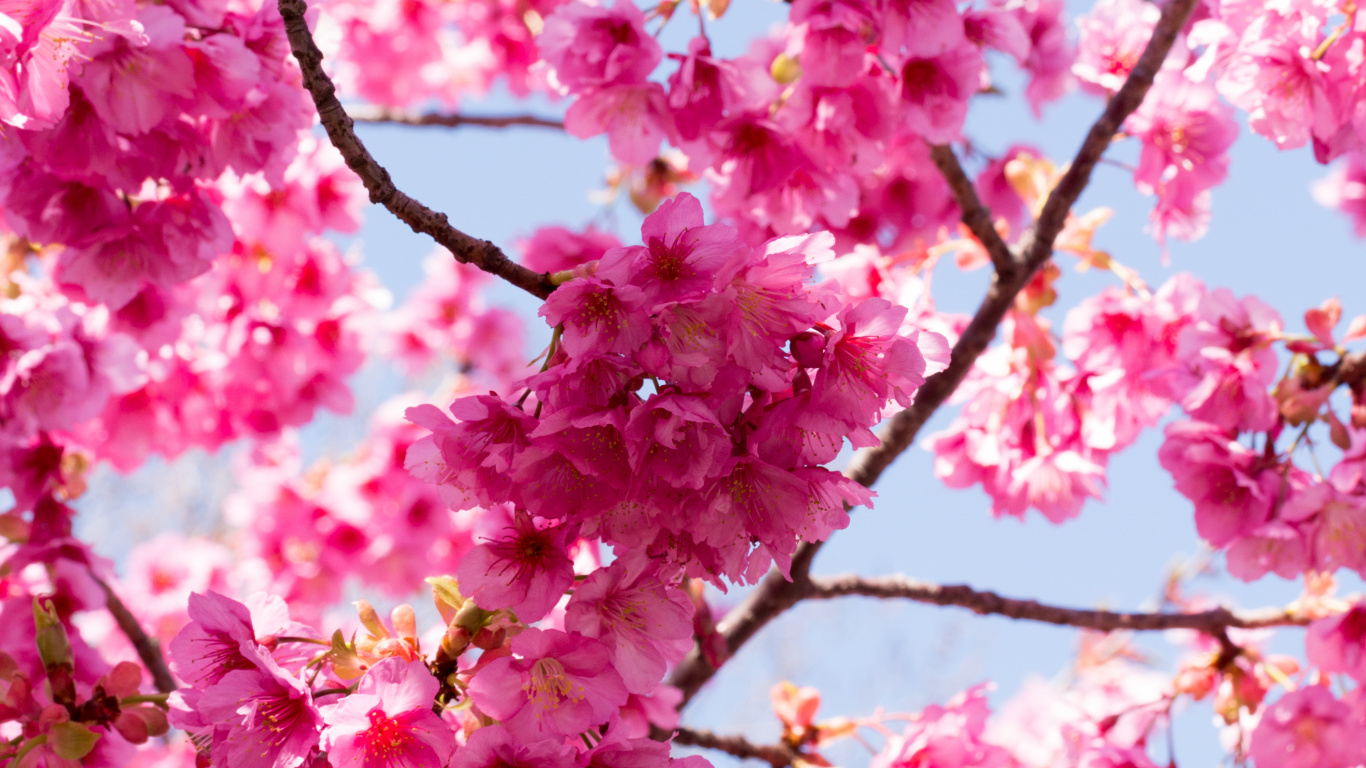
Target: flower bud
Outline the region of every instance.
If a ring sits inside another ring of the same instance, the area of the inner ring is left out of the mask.
[[[386,637],[390,634],[381,621],[374,606],[362,598],[352,603],[357,609],[361,623],[374,638],[381,638]]]
[[[819,368],[822,363],[826,340],[823,334],[809,330],[792,337],[789,344],[793,357],[802,368]]]

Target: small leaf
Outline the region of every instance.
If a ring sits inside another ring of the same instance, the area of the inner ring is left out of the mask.
[[[53,751],[57,756],[70,760],[80,760],[91,752],[101,735],[91,730],[83,724],[69,721],[53,723],[49,731],[49,743]]]

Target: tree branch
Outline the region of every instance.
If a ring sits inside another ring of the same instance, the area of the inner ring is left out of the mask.
[[[750,742],[743,737],[734,735],[720,735],[704,729],[678,728],[675,733],[672,743],[718,750],[742,759],[753,759],[765,761],[775,768],[792,765],[801,755],[786,745],[760,745]]]
[[[1300,616],[1285,608],[1268,608],[1245,612],[1234,612],[1222,607],[1206,611],[1190,613],[1118,612],[1065,608],[1028,600],[1008,598],[993,592],[976,590],[966,585],[942,585],[911,579],[902,575],[863,579],[854,574],[832,577],[812,577],[807,597],[811,599],[828,599],[852,595],[882,598],[900,598],[933,605],[962,607],[982,615],[998,615],[1016,619],[1109,632],[1118,630],[1157,631],[1177,628],[1196,630],[1215,637],[1229,628],[1260,628],[1282,626],[1301,626],[1309,623],[1312,617]]]
[[[931,158],[948,184],[961,211],[961,220],[985,248],[997,272],[1010,275],[1018,269],[1017,259],[995,228],[990,210],[979,200],[974,187],[951,148],[944,145],[930,145]]]
[[[454,128],[464,126],[499,128],[518,126],[541,127],[563,130],[564,125],[562,121],[530,115],[486,116],[467,115],[456,113],[414,113],[379,107],[360,107],[351,109],[350,115],[354,122],[365,123],[385,123],[412,126],[437,126]]]
[[[1089,132],[1070,167],[1049,196],[1032,233],[1026,237],[1021,268],[996,272],[980,306],[953,348],[948,368],[928,378],[918,391],[911,406],[894,416],[882,433],[879,446],[857,452],[844,474],[865,487],[871,487],[891,463],[912,444],[922,426],[957,388],[995,335],[997,328],[1019,292],[1051,255],[1053,243],[1062,229],[1070,209],[1089,182],[1091,171],[1128,115],[1138,107],[1197,0],[1174,0],[1168,3],[1140,60]],[[809,566],[822,543],[802,543],[794,556],[791,582],[772,570],[752,593],[717,626],[725,638],[732,654],[768,622],[810,593]],[[668,682],[683,691],[680,710],[716,672],[696,647],[674,670]]]
[[[549,275],[536,273],[512,261],[493,243],[475,238],[453,227],[445,214],[433,211],[396,188],[387,170],[377,163],[354,132],[353,122],[337,99],[335,86],[322,69],[323,55],[314,42],[304,17],[307,7],[306,0],[279,0],[278,7],[284,22],[292,53],[299,63],[305,88],[309,91],[331,143],[339,150],[349,167],[359,175],[369,193],[370,202],[382,205],[416,232],[427,234],[451,252],[458,261],[471,264],[503,279],[543,300],[555,289]]]
[[[159,645],[155,639],[147,635],[136,618],[117,596],[108,583],[101,579],[92,571],[90,575],[103,590],[106,597],[106,606],[124,635],[130,640],[143,664],[151,673],[155,687],[160,693],[170,693],[177,690],[177,686],[163,656]]]

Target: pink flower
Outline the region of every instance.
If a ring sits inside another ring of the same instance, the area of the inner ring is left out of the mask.
[[[518,242],[517,247],[522,251],[522,264],[535,271],[552,273],[569,269],[598,260],[608,251],[621,246],[620,241],[611,233],[599,231],[591,225],[581,233],[562,227],[543,227],[536,230],[530,238]]]
[[[885,0],[881,5],[882,14],[881,23],[882,38],[879,45],[884,53],[895,55],[904,51],[907,55],[932,57],[965,43],[963,20],[952,0]]]
[[[813,383],[813,405],[850,424],[871,425],[878,421],[883,407],[892,399],[904,406],[908,406],[915,391],[924,381],[926,361],[916,345],[898,333],[908,309],[877,298],[871,298],[841,309],[836,319],[839,329],[827,338],[824,362]]]
[[[701,488],[707,479],[726,462],[732,451],[732,441],[712,410],[702,398],[689,395],[667,393],[652,395],[648,401],[633,410],[625,432],[627,450],[633,469],[648,476],[656,476],[677,487]]]
[[[1020,4],[1010,3],[1006,4],[1018,17],[1028,36],[1030,45],[1029,52],[1022,65],[1031,75],[1025,95],[1036,117],[1040,115],[1043,105],[1062,97],[1075,85],[1075,79],[1070,70],[1077,56],[1075,49],[1070,45],[1065,28],[1064,3],[1059,0],[1026,0]]]
[[[611,8],[576,1],[563,4],[545,19],[544,30],[536,42],[544,60],[551,65],[559,83],[571,93],[581,93],[589,88],[617,84],[642,84],[662,59],[662,51],[657,41],[644,30],[645,15],[629,0],[618,0]]]
[[[598,265],[597,277],[621,286],[636,285],[646,294],[645,308],[652,314],[663,304],[703,298],[714,290],[718,275],[724,267],[748,255],[749,250],[730,226],[719,224],[705,225],[701,202],[689,193],[682,193],[673,199],[665,202],[644,220],[641,230],[642,246],[633,246],[609,252]]]
[[[459,511],[478,505],[490,506],[505,501],[512,489],[508,471],[514,458],[531,443],[529,435],[536,425],[535,419],[493,395],[481,395],[457,399],[449,410],[460,421],[455,423],[434,406],[424,405],[409,409],[404,414],[409,420],[432,431],[431,437],[421,439],[408,450],[405,465],[416,477],[439,485],[444,501]]]
[[[982,65],[981,53],[977,46],[965,40],[959,44],[935,55],[912,56],[905,60],[900,67],[903,120],[906,128],[920,135],[926,141],[937,145],[958,140],[966,115],[969,101],[978,90]]]
[[[1235,106],[1247,112],[1250,129],[1274,141],[1279,148],[1286,149],[1302,146],[1312,137],[1322,140],[1333,138],[1340,127],[1354,79],[1344,66],[1333,67],[1334,56],[1316,58],[1312,55],[1319,41],[1318,23],[1306,24],[1307,19],[1270,12],[1257,15],[1241,33],[1235,48],[1229,53],[1217,83],[1219,90]]]
[[[518,511],[501,538],[478,545],[460,562],[458,577],[463,589],[479,606],[488,610],[511,609],[523,622],[533,622],[545,616],[556,604],[573,581],[573,566],[567,552],[567,530],[564,526],[550,527],[539,525],[524,511]]]
[[[456,752],[451,764],[452,768],[577,768],[578,764],[574,759],[571,752],[552,741],[530,741],[514,736],[504,725],[494,724],[479,728],[471,734],[465,746]]]
[[[850,2],[846,0],[795,0],[790,15],[791,22],[797,25],[792,34],[797,42],[803,78],[810,81],[810,85],[841,88],[851,86],[864,68],[865,52],[873,35],[874,24],[866,4]]]
[[[208,539],[186,537],[177,533],[165,532],[134,547],[128,558],[127,575],[122,581],[125,601],[163,643],[167,643],[190,622],[186,608],[187,602],[203,601],[191,593],[225,589],[233,559],[231,552],[227,547]]]
[[[874,768],[916,768],[920,766],[972,766],[976,768],[1002,768],[1013,764],[1012,756],[1004,749],[982,740],[989,711],[985,696],[986,685],[979,685],[956,696],[944,706],[930,705],[907,724],[902,734],[891,736],[882,752],[875,756],[870,765]]]
[[[1213,86],[1207,83],[1194,83],[1178,70],[1164,70],[1158,74],[1152,89],[1139,108],[1125,123],[1126,130],[1139,138],[1143,145],[1134,179],[1139,190],[1145,194],[1158,194],[1161,213],[1154,213],[1156,223],[1176,223],[1179,219],[1189,222],[1173,229],[1175,234],[1190,241],[1204,232],[1202,217],[1208,207],[1206,191],[1222,183],[1226,176],[1229,160],[1226,153],[1237,136],[1237,125],[1229,108],[1221,103]],[[1154,231],[1160,243],[1164,241],[1166,226],[1157,226]]]
[[[169,657],[171,668],[179,677],[197,688],[205,689],[216,684],[231,672],[243,670],[252,671],[266,664],[269,654],[258,644],[250,613],[245,605],[210,590],[206,594],[192,593],[189,597],[188,615],[191,621],[169,644]]]
[[[1357,601],[1345,612],[1330,617],[1317,620],[1310,624],[1306,637],[1306,653],[1309,661],[1320,668],[1323,672],[1347,674],[1359,682],[1366,682],[1366,601]]]
[[[1335,699],[1327,687],[1316,685],[1309,685],[1287,693],[1265,711],[1252,735],[1249,754],[1259,768],[1343,768],[1360,763],[1366,756],[1366,732],[1349,719],[1349,706]]]
[[[86,28],[86,22],[72,14],[73,7],[63,0],[4,0],[0,7],[0,121],[20,129],[35,130],[49,128],[62,117],[69,104],[68,85],[70,77],[69,61],[76,57],[92,38]]]
[[[1352,223],[1355,234],[1359,237],[1366,237],[1366,161],[1361,152],[1354,152],[1334,166],[1327,177],[1316,182],[1313,187],[1313,194],[1316,201],[1323,206],[1337,209],[1346,215]]]
[[[1071,70],[1083,83],[1086,90],[1103,95],[1117,91],[1127,78],[1145,48],[1160,15],[1160,8],[1142,0],[1101,0],[1092,9],[1090,14],[1079,17],[1076,22],[1080,32],[1077,59]]]
[[[564,326],[561,339],[568,354],[575,358],[611,354],[629,355],[650,339],[649,319],[645,307],[646,296],[641,289],[630,285],[616,285],[598,278],[587,277],[571,280],[551,294],[538,312],[551,326]],[[612,253],[625,253],[628,249],[616,249],[603,258],[611,263]]]
[[[180,112],[194,94],[195,80],[193,64],[184,47],[186,28],[184,19],[168,6],[154,5],[140,9],[137,20],[145,32],[145,39],[134,42],[116,34],[108,36],[89,46],[93,58],[82,66],[79,82],[99,118],[119,133],[129,135],[144,134]]]
[[[1300,527],[1277,520],[1271,520],[1245,537],[1235,540],[1226,553],[1226,565],[1230,574],[1246,582],[1250,582],[1260,578],[1270,572],[1286,579],[1293,579],[1309,570],[1312,561],[1309,543]]]
[[[313,754],[319,743],[319,730],[323,723],[307,685],[270,663],[264,668],[240,669],[229,672],[199,696],[194,712],[204,722],[213,726],[211,753],[216,764],[238,768],[298,768]]]
[[[387,657],[369,668],[360,681],[357,690],[336,703],[321,707],[320,712],[326,725],[322,733],[322,747],[327,751],[330,764],[336,768],[440,768],[447,764],[454,747],[452,728],[431,710],[440,685],[422,661],[405,662],[399,657]]]
[[[697,37],[689,41],[688,55],[669,54],[680,61],[679,69],[670,76],[668,100],[681,140],[694,141],[710,132],[723,117],[727,110],[739,104],[742,99],[741,74],[732,62],[712,56],[708,40],[704,37]]]
[[[627,699],[628,693],[618,672],[612,667],[609,649],[598,641],[581,635],[532,628],[524,631],[511,641],[513,656],[496,659],[470,679],[469,692],[476,706],[483,712],[501,721],[515,737],[532,741],[557,736],[573,736],[595,725],[604,724]]]
[[[1169,425],[1165,431],[1166,439],[1158,454],[1159,462],[1174,477],[1176,489],[1194,502],[1197,532],[1214,547],[1224,547],[1240,537],[1249,535],[1267,521],[1282,484],[1282,473],[1274,467],[1264,465],[1259,455],[1231,438],[1228,433],[1216,425],[1198,422],[1183,421]]]
[[[654,569],[633,575],[618,561],[609,567],[599,569],[578,585],[566,608],[565,629],[602,641],[611,652],[613,666],[620,673],[627,690],[637,694],[648,694],[658,686],[664,675],[668,664],[681,660],[692,647],[692,602],[681,590],[662,582]]]
[[[1177,392],[1183,406],[1192,418],[1239,431],[1257,431],[1269,429],[1276,420],[1276,406],[1267,391],[1277,372],[1277,360],[1270,343],[1281,336],[1281,320],[1277,312],[1254,297],[1237,300],[1227,289],[1218,289],[1201,297],[1194,321],[1180,333],[1176,355],[1186,370],[1177,380]]]
[[[623,164],[642,166],[657,158],[661,141],[673,137],[676,132],[663,87],[656,82],[613,84],[594,87],[582,92],[565,113],[565,131],[577,138],[590,138],[607,132],[611,155]]]
[[[979,196],[995,218],[1004,218],[1014,229],[1022,226],[1026,220],[1027,212],[1024,201],[1005,175],[1005,169],[1007,164],[1021,155],[1036,157],[1043,156],[1039,151],[1028,145],[1014,145],[998,157],[991,160],[976,177],[975,184]]]

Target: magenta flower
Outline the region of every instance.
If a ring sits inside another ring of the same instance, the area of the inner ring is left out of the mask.
[[[1342,614],[1314,621],[1309,627],[1306,638],[1306,651],[1309,661],[1325,672],[1347,674],[1359,682],[1366,682],[1366,601],[1359,601]]]
[[[944,706],[932,705],[916,715],[907,725],[902,734],[890,737],[883,751],[872,759],[871,768],[915,768],[921,766],[973,766],[977,768],[1003,768],[1014,763],[1011,754],[1004,749],[983,740],[989,711],[985,695],[986,685],[979,685],[956,696]]]
[[[578,585],[566,608],[565,629],[599,640],[609,648],[614,666],[621,676],[628,691],[638,694],[648,694],[658,686],[669,663],[677,662],[693,647],[692,624],[693,607],[690,599],[679,589],[663,583],[653,568],[634,575],[618,561],[608,568],[599,569]]]
[[[1277,358],[1270,344],[1281,336],[1282,322],[1277,312],[1251,295],[1240,300],[1226,289],[1218,289],[1202,296],[1193,321],[1181,330],[1175,354],[1185,369],[1175,383],[1183,406],[1192,418],[1237,431],[1258,431],[1269,429],[1276,420],[1276,406],[1267,391],[1277,372]]]
[[[1197,532],[1214,547],[1222,547],[1243,536],[1249,535],[1267,520],[1282,483],[1282,473],[1275,468],[1262,466],[1256,453],[1231,438],[1228,433],[1215,425],[1197,422],[1178,422],[1166,427],[1166,440],[1158,454],[1160,464],[1173,475],[1176,489],[1194,502]]]
[[[914,392],[924,381],[926,362],[916,345],[897,334],[908,310],[882,299],[874,298],[843,308],[837,318],[840,329],[831,335],[827,341],[823,366],[813,382],[813,406],[851,424],[870,425],[880,420],[881,410],[890,398],[907,407]]]
[[[552,293],[538,312],[551,326],[563,326],[562,342],[566,351],[572,358],[616,353],[630,355],[650,338],[649,319],[644,307],[645,296],[640,289],[629,285],[615,285],[596,278],[580,278],[569,282]],[[614,248],[609,254],[623,250]]]
[[[323,723],[309,690],[302,682],[269,663],[260,668],[230,671],[198,698],[196,713],[203,722],[213,727],[212,755],[215,764],[230,768],[298,768],[313,753],[319,742],[319,730]]]
[[[531,269],[542,272],[555,272],[570,269],[600,259],[607,251],[621,246],[620,242],[612,233],[598,231],[594,226],[590,226],[581,233],[561,227],[543,227],[535,231],[530,238],[518,242],[517,247],[522,253],[521,263]]]
[[[982,65],[981,51],[975,45],[964,38],[959,44],[936,54],[911,57],[900,67],[904,125],[931,143],[944,143],[957,140],[966,117],[969,101],[979,88]]]
[[[659,43],[644,30],[645,15],[629,0],[618,0],[611,8],[582,2],[566,2],[546,18],[543,34],[536,40],[543,59],[553,67],[556,79],[568,92],[578,93],[595,86],[643,83],[663,57]]]
[[[404,411],[408,420],[433,432],[431,436],[417,441],[408,449],[404,466],[416,477],[439,486],[443,500],[454,509],[463,510],[478,506],[489,506],[506,501],[511,491],[511,482],[507,475],[512,460],[532,442],[528,435],[537,426],[534,418],[492,394],[459,398],[450,407],[450,413],[459,419],[457,424],[433,405],[423,405]]]
[[[518,511],[511,527],[505,530],[501,539],[485,542],[476,547],[461,561],[457,576],[463,589],[480,607],[488,610],[511,609],[523,622],[532,622],[546,616],[573,582],[573,564],[567,552],[567,530],[564,526],[550,527],[539,525],[524,511]]]
[[[257,642],[249,610],[245,605],[210,590],[205,594],[193,593],[189,596],[188,613],[191,620],[171,642],[169,647],[170,667],[180,678],[196,688],[204,689],[217,683],[232,671],[255,670],[269,663],[269,655]]]
[[[588,138],[604,133],[608,134],[609,148],[613,158],[630,165],[643,166],[657,157],[662,140],[675,136],[676,131],[663,87],[656,82],[605,85],[587,90],[565,111],[565,131],[578,138]]]
[[[1089,13],[1076,19],[1080,34],[1076,63],[1072,67],[1072,73],[1081,80],[1085,89],[1098,94],[1107,95],[1119,89],[1140,57],[1160,16],[1160,7],[1139,0],[1100,0]]]
[[[596,275],[617,285],[636,284],[646,295],[645,308],[652,313],[663,303],[702,299],[714,289],[718,273],[729,263],[748,254],[748,249],[732,227],[718,224],[706,225],[700,201],[689,193],[681,193],[673,199],[665,202],[642,223],[641,236],[645,244],[606,253]]]
[[[1347,216],[1351,222],[1355,233],[1359,237],[1366,237],[1366,157],[1360,152],[1354,152],[1334,166],[1328,176],[1316,182],[1313,187],[1314,198],[1321,205],[1339,210]]]
[[[357,691],[334,704],[323,706],[320,710],[326,726],[322,734],[322,744],[333,768],[444,768],[454,747],[452,728],[431,710],[440,685],[422,661],[405,662],[397,657],[388,657],[373,665],[361,679]]]
[[[1264,712],[1251,738],[1249,754],[1258,768],[1342,768],[1359,764],[1366,753],[1366,731],[1352,721],[1348,705],[1336,699],[1325,686],[1311,685],[1287,693]]]
[[[496,659],[471,679],[469,692],[475,704],[482,712],[503,722],[511,734],[520,739],[533,740],[578,734],[592,726],[604,723],[627,701],[628,693],[618,672],[612,667],[609,649],[598,641],[581,635],[533,628],[526,630],[512,641],[513,656]]]
[[[451,764],[451,768],[579,768],[572,752],[552,741],[527,741],[516,737],[502,725],[495,724],[480,728],[471,734],[465,746],[456,752]]]
[[[661,478],[675,487],[701,488],[714,469],[724,464],[731,454],[732,440],[704,399],[696,396],[670,393],[652,395],[647,402],[633,410],[625,431],[627,453],[636,472]]]

